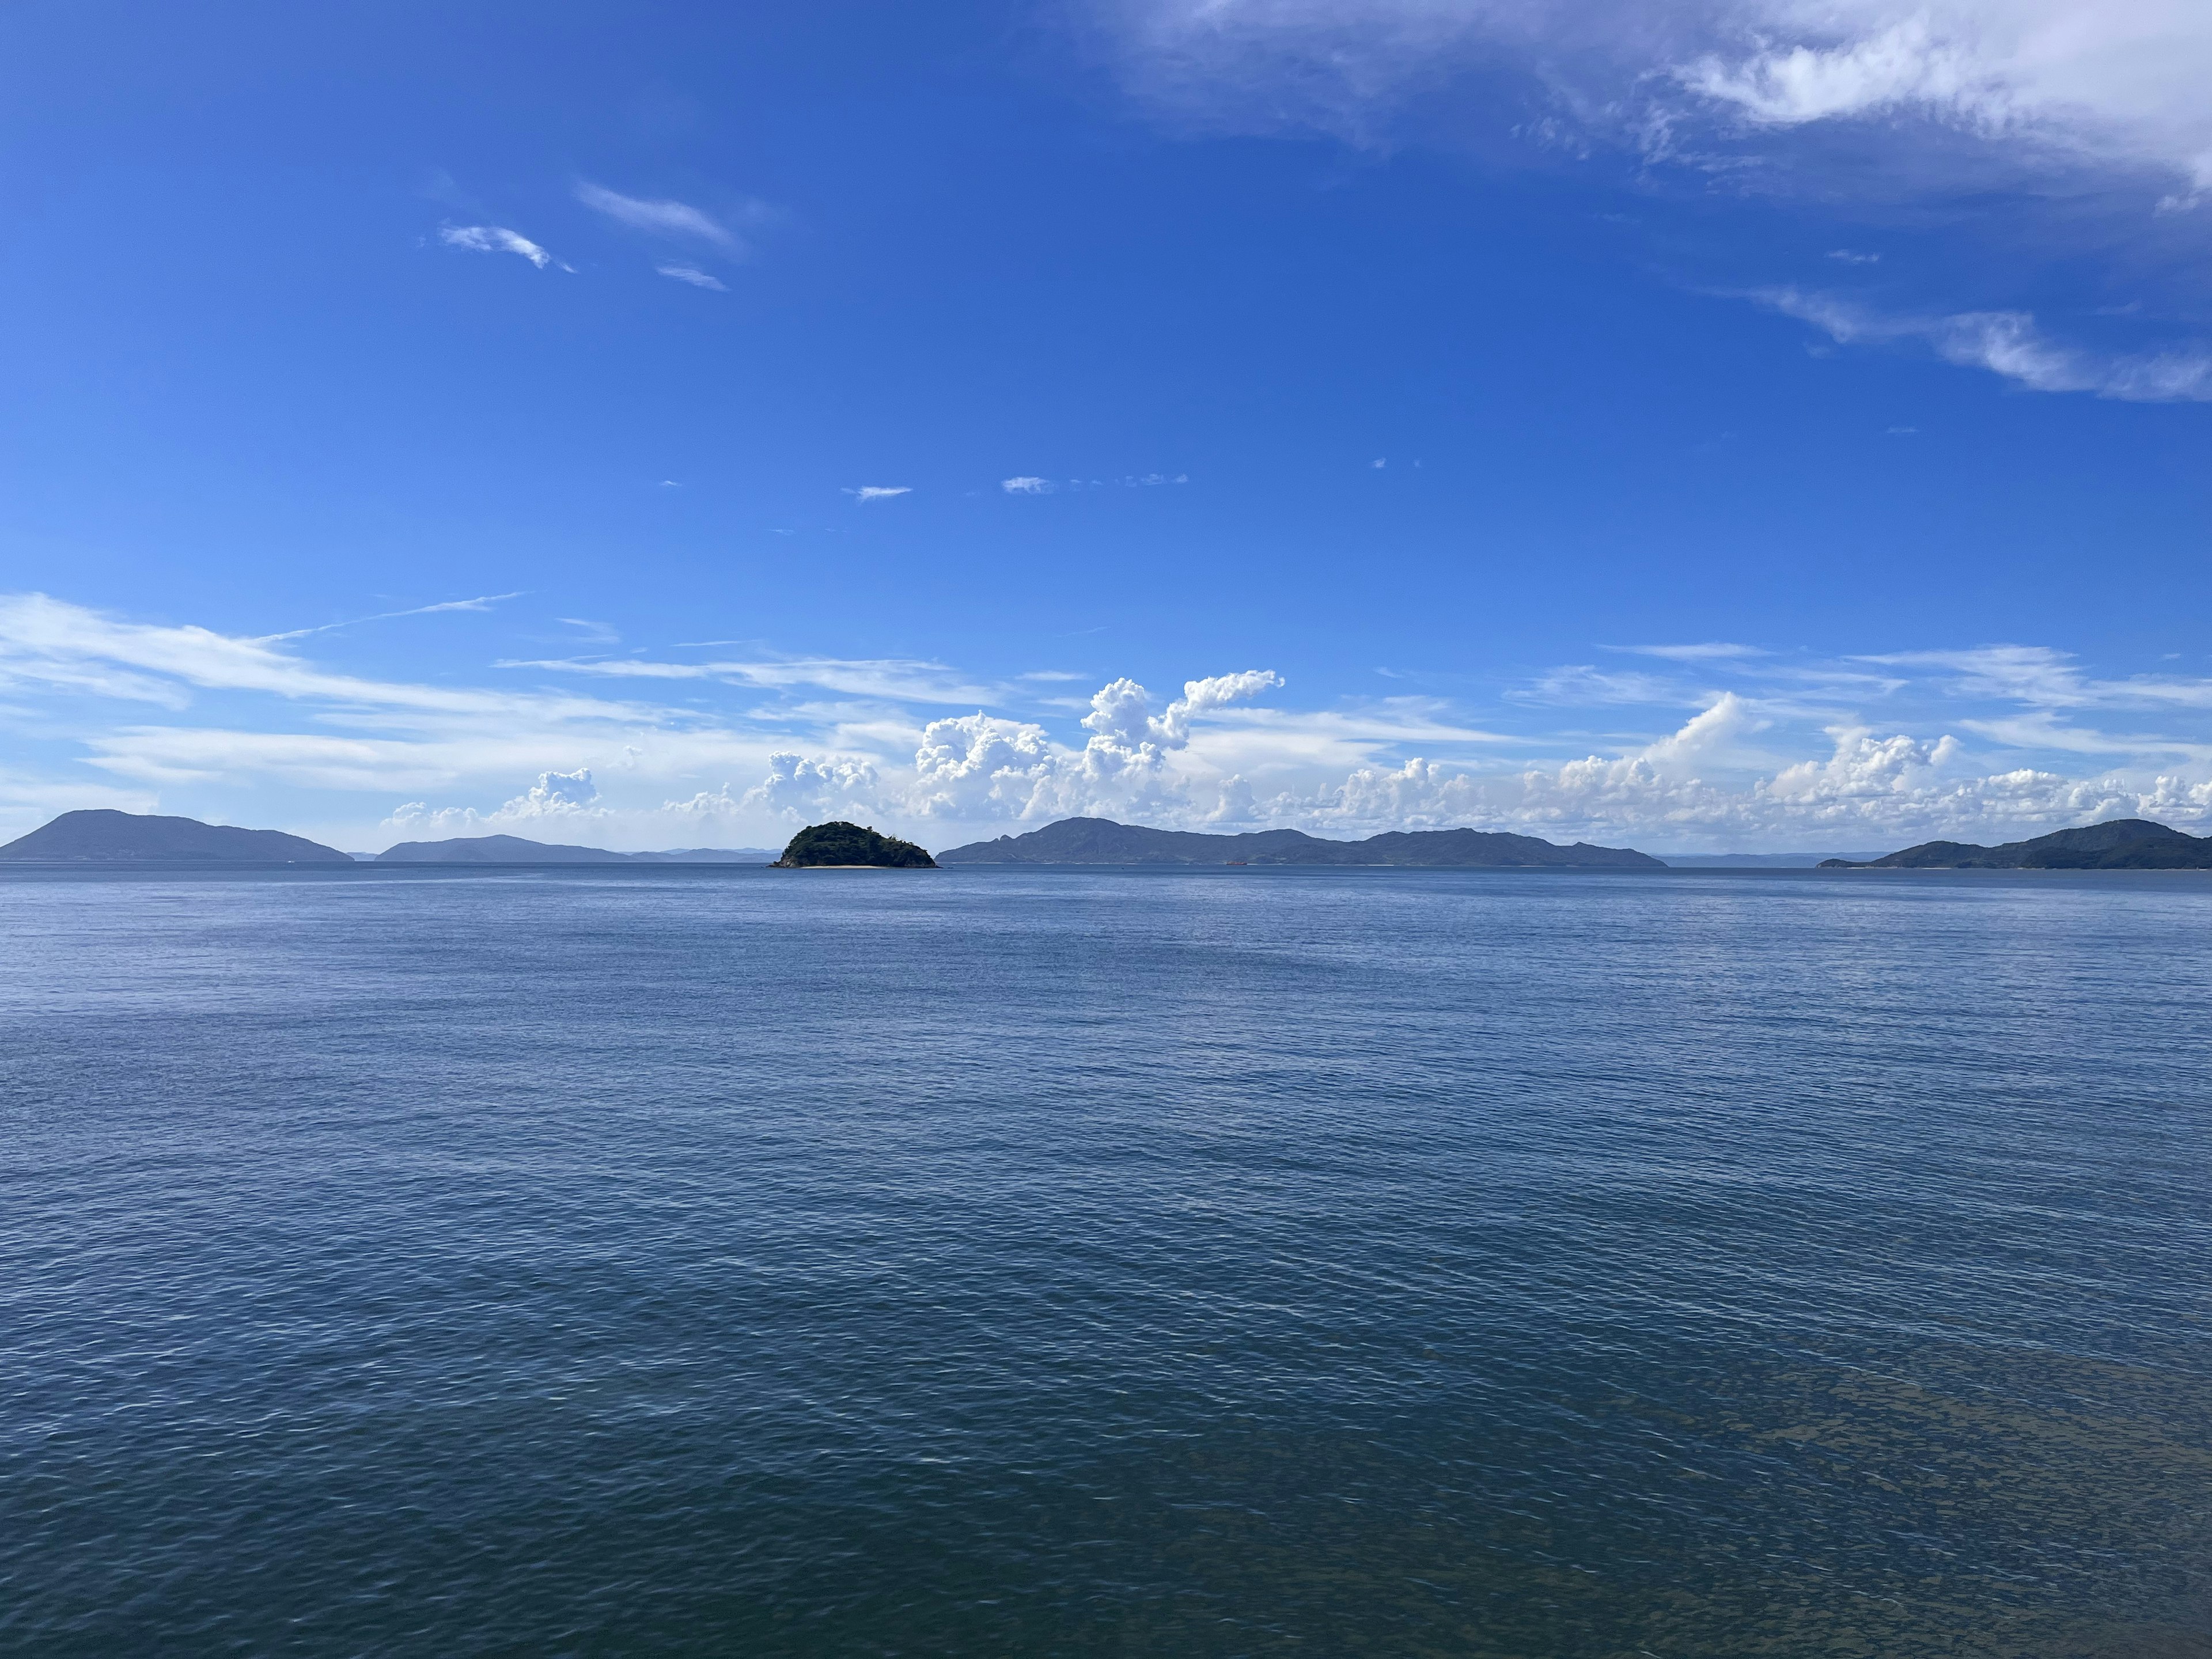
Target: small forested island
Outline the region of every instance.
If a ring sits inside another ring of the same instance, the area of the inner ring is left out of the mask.
[[[1989,847],[1945,841],[1926,842],[1869,861],[1828,860],[1818,866],[1823,869],[1965,869],[2012,870],[2212,869],[2212,837],[2197,837],[2149,820],[2123,819],[2058,831],[2033,839]]]
[[[1058,821],[1038,830],[950,849],[941,856],[945,864],[1281,865],[1439,867],[1662,869],[1662,860],[1634,850],[1577,843],[1570,847],[1511,833],[1460,830],[1386,833],[1357,842],[1330,841],[1288,829],[1230,835],[1164,830],[1098,818],[1079,817]]]
[[[343,852],[287,833],[210,824],[185,817],[134,814],[107,808],[67,811],[45,825],[0,848],[0,860],[33,863],[165,864],[350,864],[355,861]]]
[[[788,843],[781,859],[771,867],[784,869],[846,867],[890,868],[938,868],[937,862],[926,849],[915,843],[843,821],[834,821],[802,829]]]

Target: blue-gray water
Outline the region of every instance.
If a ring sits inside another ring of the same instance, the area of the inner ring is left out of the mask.
[[[2212,1562],[2212,878],[2185,875],[948,871],[939,874],[702,871],[404,872],[7,878],[0,900],[0,1650],[25,1654],[1110,1654],[2203,1656]]]

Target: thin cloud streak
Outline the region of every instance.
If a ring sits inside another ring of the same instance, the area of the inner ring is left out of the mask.
[[[673,198],[652,199],[629,196],[588,181],[579,181],[574,189],[575,198],[583,204],[627,227],[659,235],[702,241],[731,255],[742,255],[745,246],[738,235],[704,210]]]
[[[495,226],[447,226],[441,228],[440,239],[451,246],[470,251],[489,252],[503,252],[520,256],[539,270],[555,266],[573,274],[574,267],[555,257],[541,246],[508,228]]]
[[[2000,645],[1954,652],[1915,652],[1855,659],[1880,665],[1937,668],[1953,672],[1957,687],[1966,695],[2004,699],[2049,709],[2100,708],[2212,708],[2212,679],[2144,675],[2119,679],[2086,678],[2069,653],[2040,647]]]
[[[657,273],[694,287],[716,292],[727,292],[726,285],[716,277],[693,266],[679,264],[662,264],[655,267]]]
[[[513,694],[374,680],[324,671],[266,640],[229,635],[192,625],[168,626],[128,623],[40,593],[0,596],[0,680],[95,690],[112,682],[121,696],[177,704],[185,688],[262,693],[289,700],[316,700],[343,708],[426,715],[507,716],[526,710],[548,717],[636,720],[645,710],[582,698],[547,699]]]
[[[297,639],[366,623],[416,616],[461,611],[488,611],[496,604],[524,596],[523,591],[433,604],[391,612],[381,613],[258,637],[258,643],[272,643]]]
[[[1049,495],[1063,490],[1078,491],[1110,488],[1146,489],[1189,483],[1188,475],[1181,473],[1173,476],[1155,472],[1141,475],[1126,475],[1115,479],[1091,479],[1073,478],[1063,481],[1030,475],[1021,475],[1001,479],[1000,487],[1005,494],[1015,495]]]
[[[1709,642],[1695,644],[1668,644],[1612,647],[1607,648],[1629,654],[1635,654],[1685,662],[1713,661],[1761,657],[1768,654],[1762,647],[1728,642]]]
[[[1884,315],[1851,300],[1789,288],[1759,290],[1750,296],[1761,305],[1822,330],[1839,344],[1915,343],[1925,345],[1945,362],[1992,372],[2031,390],[2049,392],[2087,392],[2100,398],[2132,402],[2212,402],[2212,350],[2196,343],[2152,353],[2103,353],[2054,342],[2040,330],[2033,314],[2016,311],[1966,313],[1934,318]]]
[[[818,659],[722,660],[690,664],[633,659],[571,659],[502,660],[494,665],[505,669],[533,669],[612,678],[719,681],[773,690],[813,687],[844,694],[908,702],[997,702],[1005,689],[976,684],[942,664],[915,659]]]

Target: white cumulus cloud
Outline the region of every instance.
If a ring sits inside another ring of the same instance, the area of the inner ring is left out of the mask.
[[[590,809],[599,797],[590,769],[580,768],[570,772],[544,771],[525,794],[508,803],[505,810],[538,816],[579,812]]]
[[[738,807],[758,807],[789,819],[830,817],[849,803],[872,797],[879,779],[875,766],[864,757],[833,756],[811,759],[795,752],[781,751],[770,756],[768,775],[739,798]]]
[[[914,755],[913,810],[921,816],[968,820],[1030,816],[1051,794],[1050,787],[1068,764],[1068,757],[1039,725],[977,714],[930,721]]]

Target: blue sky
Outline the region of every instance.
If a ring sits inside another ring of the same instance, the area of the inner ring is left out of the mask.
[[[1991,839],[2128,811],[2212,830],[2212,593],[2209,593],[2212,13],[2147,0],[2116,20],[2048,0],[1559,5],[1438,0],[1058,0],[1042,5],[167,7],[35,1],[0,19],[8,238],[0,246],[0,830],[98,804],[295,830],[350,848],[491,830],[623,847],[765,844],[833,812],[946,844],[1083,811],[1185,827],[1293,824],[1333,836],[1461,823],[1672,850],[1879,848],[1938,834]]]

